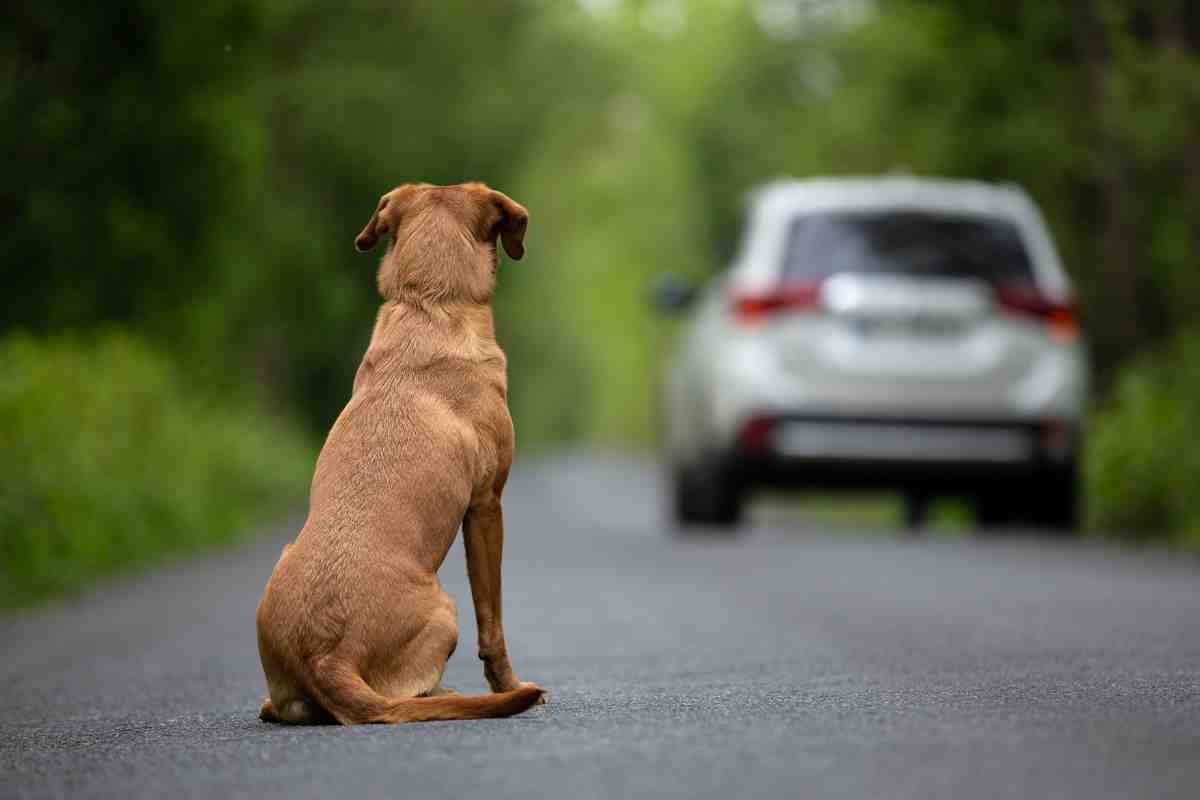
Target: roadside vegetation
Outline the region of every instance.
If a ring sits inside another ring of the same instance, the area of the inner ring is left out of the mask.
[[[743,192],[775,176],[900,171],[1021,183],[1045,210],[1078,288],[1095,366],[1097,397],[1087,475],[1089,518],[1095,529],[1148,540],[1194,545],[1200,494],[1186,491],[1184,443],[1200,435],[1196,399],[1175,382],[1199,354],[1195,338],[1178,338],[1200,307],[1200,14],[1185,0],[1088,0],[1083,3],[758,0],[420,0],[389,5],[305,0],[217,0],[182,8],[124,1],[110,4],[17,3],[0,30],[6,86],[0,97],[0,143],[8,157],[0,198],[4,286],[3,353],[26,384],[18,390],[7,365],[3,438],[12,447],[0,520],[12,598],[72,586],[136,557],[230,535],[247,512],[304,490],[309,451],[344,402],[373,318],[375,259],[352,253],[351,242],[381,193],[404,180],[486,180],[532,209],[527,260],[501,265],[498,330],[510,358],[511,401],[521,445],[527,451],[573,443],[652,447],[658,359],[674,328],[651,313],[644,296],[654,274],[670,269],[702,279],[722,267],[735,245]],[[42,358],[85,376],[69,382],[95,409],[78,414],[58,381],[33,375]],[[120,404],[144,402],[150,391],[165,444],[151,444]],[[110,435],[142,454],[134,467],[105,452]],[[221,480],[212,441],[241,453]]]
[[[1093,415],[1086,485],[1091,525],[1099,530],[1118,531],[1134,541],[1162,541],[1200,551],[1200,498],[1196,497],[1200,481],[1200,405],[1200,334],[1182,334],[1166,347],[1141,357],[1121,371],[1104,405]]]
[[[76,588],[113,571],[205,545],[228,541],[248,526],[281,512],[285,503],[295,503],[311,469],[313,451],[291,428],[259,417],[236,406],[193,394],[169,359],[135,337],[114,331],[89,340],[60,336],[37,340],[27,336],[9,336],[0,347],[0,512],[0,608]]]

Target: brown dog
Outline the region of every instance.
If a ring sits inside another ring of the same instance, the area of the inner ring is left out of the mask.
[[[405,184],[384,195],[354,246],[367,252],[387,233],[392,238],[377,275],[383,301],[369,346],[354,380],[352,396],[331,430],[317,461],[307,521],[294,542],[284,548],[257,609],[258,644],[270,695],[259,712],[263,720],[291,723],[339,722],[343,724],[499,717],[519,713],[542,701],[542,689],[517,680],[510,665],[501,618],[502,493],[512,460],[513,429],[506,403],[506,358],[495,340],[490,302],[495,280],[497,237],[511,258],[521,259],[528,211],[507,196],[476,182],[452,186]],[[461,524],[478,627],[479,656],[494,695],[461,696],[439,686],[446,661],[457,645],[456,607],[436,576]]]

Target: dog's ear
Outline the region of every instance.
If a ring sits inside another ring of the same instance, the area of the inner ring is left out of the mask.
[[[381,237],[394,232],[401,216],[413,197],[413,185],[404,183],[381,197],[375,211],[355,240],[355,248],[360,252],[365,252],[374,248]]]
[[[528,212],[526,208],[503,193],[495,190],[491,190],[491,199],[501,213],[495,224],[494,233],[499,236],[506,252],[512,259],[519,260],[523,257],[525,250],[523,243],[528,221]]]
[[[381,212],[387,207],[391,193],[384,195],[379,201],[376,208],[366,225],[356,238],[354,242],[355,249],[360,252],[366,252],[376,247],[379,237],[389,232],[386,223],[381,220]]]

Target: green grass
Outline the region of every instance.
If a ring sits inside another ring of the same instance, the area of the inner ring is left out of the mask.
[[[758,515],[777,523],[797,523],[825,528],[832,532],[889,532],[902,528],[904,524],[902,496],[896,493],[876,492],[769,492],[761,495],[756,501]],[[973,523],[972,508],[964,501],[950,497],[936,499],[932,502],[926,529],[941,535],[959,535],[972,529]]]
[[[0,340],[0,560],[0,608],[31,604],[50,596],[79,589],[104,576],[180,552],[229,541],[254,521],[264,519],[302,497],[312,468],[313,449],[294,428],[237,403],[199,397],[168,358],[134,336],[113,332],[90,337],[38,339],[18,334]]]

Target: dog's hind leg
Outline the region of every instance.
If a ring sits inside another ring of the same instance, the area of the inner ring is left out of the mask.
[[[392,698],[439,696],[440,683],[447,661],[456,649],[458,637],[457,616],[454,601],[439,585],[421,603],[423,617],[416,632],[406,635],[400,634],[383,649],[388,656],[376,662],[366,675],[367,682],[382,695]]]

